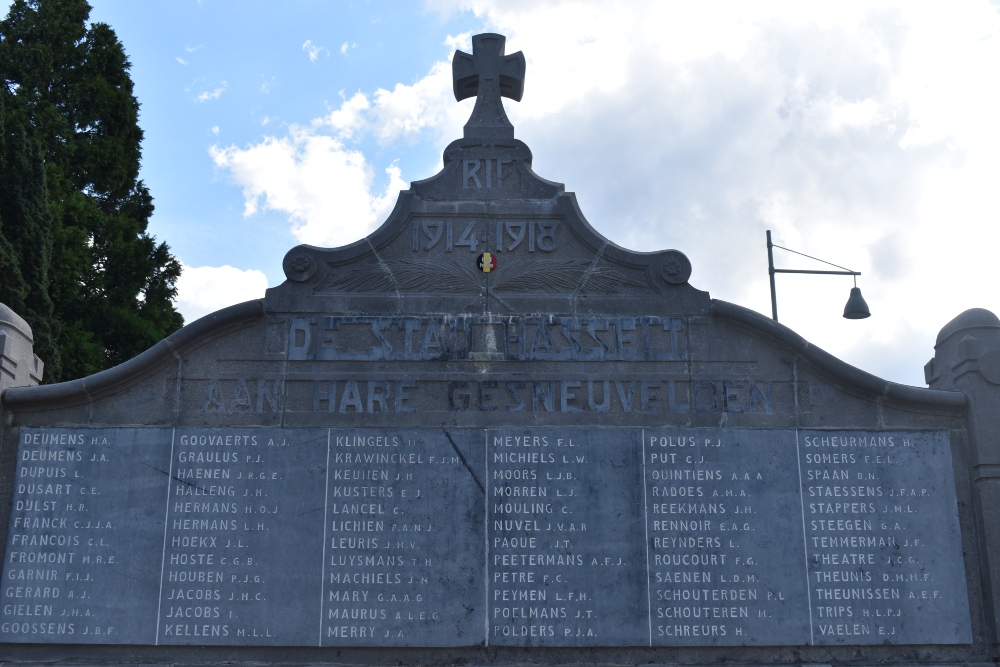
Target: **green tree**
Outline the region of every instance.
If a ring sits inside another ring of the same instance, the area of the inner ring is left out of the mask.
[[[55,341],[58,325],[53,319],[53,306],[49,293],[49,270],[52,248],[50,217],[48,213],[43,161],[39,145],[29,138],[27,119],[16,98],[5,89],[0,89],[0,174],[4,175],[0,182],[0,276],[0,302],[7,304],[32,324],[36,353],[46,361],[47,367],[58,375],[61,369],[61,357]]]
[[[139,177],[142,131],[138,125],[139,104],[133,93],[129,61],[113,30],[104,23],[88,24],[90,5],[84,0],[15,0],[0,27],[0,66],[11,107],[23,113],[9,113],[25,131],[24,160],[40,159],[45,208],[34,219],[37,224],[19,235],[34,249],[15,244],[11,224],[0,219],[3,233],[19,259],[24,292],[31,294],[36,282],[51,304],[48,316],[41,300],[36,311],[27,308],[25,318],[55,340],[55,355],[45,360],[47,382],[84,376],[130,359],[184,324],[172,304],[181,267],[164,243],[158,243],[146,231],[153,210],[152,197]],[[33,261],[45,270],[40,276],[25,269]],[[0,244],[0,262],[8,251]],[[1,217],[7,204],[0,204]]]

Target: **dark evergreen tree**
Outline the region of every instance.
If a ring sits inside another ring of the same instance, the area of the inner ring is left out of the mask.
[[[5,89],[0,89],[0,173],[3,177],[0,181],[0,273],[4,278],[0,283],[0,300],[22,315],[33,328],[35,353],[45,360],[47,370],[57,376],[61,373],[60,353],[55,343],[57,324],[53,319],[53,306],[49,293],[49,269],[52,247],[50,218],[48,214],[43,162],[39,146],[28,138],[28,126],[24,111],[13,96]]]
[[[146,231],[153,207],[149,191],[139,178],[142,132],[138,125],[138,107],[129,73],[130,64],[113,30],[104,23],[87,24],[91,6],[84,0],[15,0],[0,27],[0,64],[7,95],[23,113],[26,155],[36,154],[44,165],[41,184],[46,202],[39,224],[20,236],[32,242],[34,258],[45,271],[39,276],[26,273],[27,250],[13,242],[14,233],[3,232],[18,258],[26,295],[38,284],[51,302],[47,326],[44,303],[39,302],[37,313],[25,311],[29,323],[55,337],[57,372],[52,372],[52,357],[46,358],[46,381],[66,380],[86,375],[130,359],[184,324],[172,303],[180,267],[165,244],[156,242]],[[6,251],[0,245],[0,262]]]
[[[0,180],[0,275],[3,279],[0,283],[0,302],[5,303],[18,312],[23,311],[28,290],[21,271],[21,262],[20,255],[7,236],[15,232],[15,211],[21,202],[19,195],[22,160],[24,156],[12,148],[18,139],[23,138],[23,132],[19,132],[15,120],[7,117],[10,113],[11,101],[5,91],[0,91],[0,172],[3,176]]]

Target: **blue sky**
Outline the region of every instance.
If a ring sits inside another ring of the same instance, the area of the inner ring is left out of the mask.
[[[995,269],[1000,237],[1000,112],[1000,15],[994,2],[724,2],[488,0],[430,0],[426,3],[196,0],[94,0],[92,18],[112,25],[130,57],[145,137],[142,172],[156,203],[151,229],[186,266],[177,305],[189,320],[223,306],[255,297],[282,281],[281,258],[297,242],[334,247],[362,238],[382,223],[399,190],[436,172],[446,143],[459,136],[473,101],[453,101],[449,60],[456,47],[468,50],[470,34],[489,30],[507,35],[508,52],[522,50],[528,60],[524,98],[506,105],[517,135],[532,148],[536,172],[573,190],[593,227],[616,243],[634,249],[678,248],[693,260],[692,284],[718,298],[770,313],[764,231],[771,228],[776,243],[855,269],[874,317],[856,322],[840,318],[851,282],[849,278],[778,276],[780,320],[819,346],[872,374],[919,386],[939,329],[970,306],[1000,311]],[[780,251],[776,259],[783,268],[814,268]]]
[[[244,218],[244,199],[239,188],[214,164],[208,149],[213,146],[244,146],[269,135],[286,133],[290,125],[303,124],[341,105],[343,95],[416,81],[450,52],[440,35],[467,31],[479,22],[459,14],[447,20],[439,14],[425,12],[418,3],[396,2],[276,3],[260,1],[232,2],[97,0],[91,20],[107,22],[115,29],[131,60],[135,92],[142,106],[140,122],[145,134],[142,176],[154,195],[156,208],[151,231],[170,244],[175,254],[189,266],[224,265],[263,271],[272,286],[284,279],[279,263],[284,252],[299,242],[291,233],[285,215],[267,210]],[[419,144],[383,148],[369,136],[360,136],[350,144],[375,162],[396,162],[410,174],[430,173],[439,157]],[[386,186],[389,177],[382,171],[374,174],[374,186]]]

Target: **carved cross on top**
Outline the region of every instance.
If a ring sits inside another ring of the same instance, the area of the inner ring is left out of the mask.
[[[504,56],[505,36],[497,34],[483,33],[472,37],[473,55],[456,50],[453,60],[453,81],[455,98],[459,101],[475,95],[477,99],[472,115],[464,128],[464,137],[490,140],[514,138],[514,129],[504,111],[501,95],[520,102],[523,92],[523,85],[526,66],[523,54],[519,52],[508,56]]]

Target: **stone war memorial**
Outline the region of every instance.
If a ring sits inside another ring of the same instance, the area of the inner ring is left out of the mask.
[[[231,306],[194,322],[117,368],[71,382],[38,387],[44,363],[32,355],[30,329],[13,311],[0,310],[2,401],[0,537],[5,547],[0,588],[0,659],[6,664],[549,664],[986,665],[996,660],[1000,593],[1000,319],[985,310],[968,310],[943,328],[925,373],[930,389],[897,385],[851,367],[762,314],[713,298],[690,283],[692,265],[680,250],[631,251],[612,244],[587,223],[573,194],[533,173],[530,148],[516,138],[500,98],[522,99],[525,57],[506,54],[504,36],[482,33],[453,60],[455,98],[476,98],[464,135],[446,147],[442,172],[402,191],[388,220],[368,237],[341,248],[294,247],[284,258],[285,281],[261,299]]]

